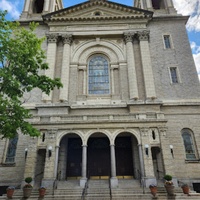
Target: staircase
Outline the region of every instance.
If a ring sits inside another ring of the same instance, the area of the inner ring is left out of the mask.
[[[131,180],[119,179],[119,187],[110,189],[109,180],[89,180],[87,189],[86,194],[84,199],[81,198],[83,190],[79,185],[79,180],[60,181],[58,182],[57,189],[53,191],[54,190],[47,190],[44,200],[150,200],[154,199],[150,192],[149,188],[142,188],[138,180]],[[176,195],[171,197],[167,196],[165,189],[162,185],[159,185],[156,199],[159,200],[200,200],[200,193],[191,192],[189,196],[183,194],[181,188],[176,188],[175,191]],[[23,193],[21,189],[15,191],[13,200],[22,200]],[[34,189],[32,192],[31,197],[27,200],[38,200],[39,195],[38,190]],[[0,200],[7,200],[6,195],[0,196]]]

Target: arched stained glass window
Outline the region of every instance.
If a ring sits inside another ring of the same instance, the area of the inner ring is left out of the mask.
[[[109,65],[107,60],[104,56],[100,55],[95,55],[89,60],[88,73],[88,93],[91,94],[109,94],[110,92],[109,69]]]
[[[16,137],[9,140],[9,142],[7,150],[6,158],[5,162],[8,163],[13,163],[15,162],[15,158],[17,146],[18,138],[18,134]]]
[[[182,136],[185,148],[186,158],[186,159],[190,160],[194,160],[196,159],[195,148],[193,139],[191,131],[188,129],[183,129],[182,132]]]

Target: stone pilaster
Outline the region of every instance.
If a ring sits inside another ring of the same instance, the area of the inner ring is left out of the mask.
[[[143,127],[145,128],[140,128],[140,131],[142,140],[142,144],[143,152],[142,150],[143,155],[144,169],[144,183],[146,187],[149,187],[150,184],[157,184],[154,172],[152,156],[151,152],[151,148],[149,138],[149,128]],[[148,145],[148,149],[146,150],[145,146]]]
[[[61,87],[60,90],[60,101],[64,102],[68,102],[69,90],[69,79],[70,61],[71,46],[72,40],[72,35],[62,35],[63,45],[64,43],[63,52],[62,66],[61,73],[61,81],[63,85],[62,89]]]
[[[56,178],[55,173],[55,169],[57,166],[57,164],[55,168],[55,162],[57,161],[56,153],[57,154],[58,154],[58,150],[56,146],[55,145],[55,138],[56,130],[49,130],[48,133],[48,139],[47,137],[48,143],[47,141],[46,157],[45,161],[44,176],[42,181],[42,185],[43,185],[49,188],[53,188],[53,185]],[[49,148],[51,147],[52,148],[51,152],[49,152]],[[56,173],[57,175],[57,170]]]
[[[27,155],[25,165],[24,178],[28,177],[32,177],[33,178],[32,185],[34,185],[35,173],[35,171],[37,163],[37,143],[35,138],[30,138],[30,145],[28,147]]]
[[[45,71],[45,75],[52,79],[54,78],[55,67],[56,61],[57,44],[58,36],[58,34],[47,34],[47,40],[48,44],[47,53],[47,62],[49,66],[49,68]],[[52,90],[49,95],[48,95],[44,93],[43,92],[42,99],[43,101],[47,102],[51,102],[52,100],[52,92],[53,94]]]
[[[149,41],[149,31],[142,31],[137,33],[140,43],[140,48],[141,56],[143,71],[145,86],[146,98],[149,99],[155,99],[156,97],[155,86],[154,81],[152,68],[151,59],[150,53],[148,39]]]
[[[130,99],[132,99],[137,100],[139,96],[138,95],[138,91],[136,75],[135,64],[135,60],[134,55],[132,39],[133,40],[134,33],[130,32],[128,32],[124,34],[124,38],[126,45],[127,60],[128,70],[128,75],[129,89],[129,93]]]
[[[154,9],[153,8],[152,4],[152,0],[146,0],[147,9],[150,10]]]

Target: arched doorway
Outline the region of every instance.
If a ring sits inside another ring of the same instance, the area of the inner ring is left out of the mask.
[[[87,150],[88,165],[87,170],[88,178],[92,178],[101,179],[104,177],[105,178],[109,178],[110,174],[110,144],[109,140],[104,134],[100,133],[95,133],[89,138],[88,143],[88,152]]]
[[[115,145],[116,165],[116,174],[119,179],[125,178],[124,179],[129,178],[127,179],[134,178],[138,178],[138,174],[140,170],[138,146],[138,144],[137,140],[135,136],[129,133],[122,133],[118,135],[115,140]]]
[[[68,134],[64,136],[60,142],[59,158],[58,165],[58,178],[59,180],[74,179],[79,179],[81,178],[82,164],[82,141],[80,137],[78,135],[74,134]]]

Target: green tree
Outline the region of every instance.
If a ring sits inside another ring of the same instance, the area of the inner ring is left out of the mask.
[[[39,131],[30,124],[27,119],[31,117],[30,111],[24,108],[22,99],[25,93],[29,92],[35,88],[39,88],[43,93],[49,94],[54,87],[58,88],[62,86],[60,79],[56,78],[51,80],[49,77],[40,74],[40,71],[48,69],[48,65],[45,61],[45,52],[42,50],[41,45],[46,38],[39,38],[35,35],[34,31],[38,24],[32,23],[30,24],[29,29],[22,28],[18,22],[7,21],[5,17],[6,15],[6,11],[0,11],[0,137],[5,138],[10,138],[15,137],[18,131],[31,136],[39,136]]]

